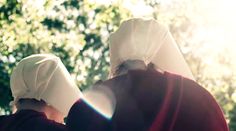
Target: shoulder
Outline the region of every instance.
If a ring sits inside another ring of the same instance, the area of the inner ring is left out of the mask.
[[[0,117],[0,123],[4,120],[5,120],[7,116],[3,115],[1,116]]]
[[[110,122],[110,120],[101,114],[94,108],[85,101],[82,99],[80,99],[73,105],[69,112],[67,119],[67,124],[66,124],[69,130],[77,131],[81,130],[86,131],[95,131],[93,130],[100,131],[107,131],[107,128],[109,128]],[[91,126],[92,125],[94,126]]]
[[[59,123],[58,123],[54,121],[50,120],[46,119],[48,120],[35,120],[37,121],[39,125],[38,129],[42,131],[42,130],[46,130],[45,131],[47,130],[58,131],[67,131],[67,129],[66,125]]]
[[[184,77],[179,75],[166,72],[165,71],[164,75],[167,80],[167,83],[173,85],[174,88],[178,88],[180,90],[180,94],[183,98],[192,102],[192,103],[197,102],[198,104],[202,103],[206,103],[210,101],[216,103],[215,99],[214,98],[210,92],[205,88],[195,81]]]
[[[23,111],[16,113],[18,114],[14,114],[6,116],[0,116],[0,130],[5,129],[9,130],[10,129],[16,129],[28,131],[28,130],[41,131],[45,130],[46,131],[67,131],[66,126],[64,125],[48,119],[47,120],[46,116],[41,113],[33,111],[25,110],[27,111]]]
[[[9,116],[4,115],[0,116],[0,124],[1,122],[0,127],[0,131],[3,127],[4,129],[5,124],[6,125],[5,123],[9,121],[10,117],[10,116]]]

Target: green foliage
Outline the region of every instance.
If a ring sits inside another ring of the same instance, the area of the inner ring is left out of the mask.
[[[13,15],[21,15],[21,3],[20,3],[16,0],[7,0],[4,2],[6,3],[2,2],[0,4],[4,4],[3,5],[0,5],[1,6],[0,9],[1,14],[0,18],[1,20],[5,20],[10,23],[10,22],[14,22],[13,21],[10,16]]]
[[[0,106],[2,110],[11,111],[9,103],[12,99],[10,88],[10,75],[14,66],[23,58],[29,55],[37,53],[52,53],[60,57],[70,73],[71,73],[78,85],[82,90],[89,87],[91,85],[96,81],[102,79],[107,79],[108,75],[108,47],[106,37],[107,39],[108,34],[116,29],[121,21],[129,16],[129,12],[118,5],[110,5],[108,6],[91,3],[85,0],[84,1],[72,0],[59,0],[61,1],[53,0],[38,1],[24,0],[7,0],[0,3],[0,63]]]
[[[229,124],[230,130],[230,131],[234,131],[236,128],[236,104],[234,104],[234,106],[232,110],[231,109],[230,113],[229,117],[230,115],[230,120],[231,120]]]

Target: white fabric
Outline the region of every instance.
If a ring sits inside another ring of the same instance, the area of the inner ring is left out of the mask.
[[[111,34],[109,38],[110,56],[111,70],[111,74],[114,74],[118,66],[123,62],[127,60],[142,60],[147,64],[151,62],[158,68],[162,70],[181,75],[190,79],[195,80],[189,68],[177,46],[172,36],[168,30],[167,26],[162,25],[153,19],[148,19],[134,18],[123,22],[117,31]]]
[[[67,115],[71,107],[75,102],[77,100],[81,97],[81,93],[79,89],[73,81],[69,73],[59,58],[53,55],[45,54],[35,54],[37,55],[32,55],[21,60],[13,71],[10,82],[11,82],[11,90],[14,98],[14,102],[16,102],[22,98],[33,98],[39,100],[44,100],[48,104],[52,106],[65,115]]]

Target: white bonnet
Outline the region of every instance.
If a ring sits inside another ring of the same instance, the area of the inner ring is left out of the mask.
[[[48,104],[52,106],[61,112],[66,116],[69,110],[75,101],[79,99],[81,95],[81,93],[72,79],[69,73],[59,58],[53,55],[47,54],[36,54],[25,58],[20,61],[15,68],[12,73],[10,82],[11,88],[12,93],[14,98],[14,102],[16,102],[22,98],[33,98],[39,100],[44,100]]]
[[[188,66],[176,44],[172,36],[167,27],[157,22],[156,20],[152,19],[133,18],[123,22],[120,26],[118,30],[111,34],[109,38],[110,58],[111,70],[111,74],[114,74],[118,66],[122,63],[127,60],[141,60],[148,64],[151,62],[158,68],[162,70],[181,75],[194,80],[194,78]]]

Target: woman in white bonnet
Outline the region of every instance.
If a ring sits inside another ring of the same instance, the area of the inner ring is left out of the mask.
[[[86,102],[81,92],[72,79],[69,73],[59,58],[53,55],[49,54],[34,54],[23,59],[18,63],[13,72],[11,76],[11,88],[12,94],[14,98],[13,102],[16,106],[17,111],[13,114],[10,115],[0,116],[0,131],[102,131],[106,130],[109,126],[108,127],[109,120],[103,116],[90,105]],[[64,117],[67,117],[67,121],[64,125]],[[88,128],[87,123],[89,126]]]
[[[123,22],[118,29],[118,30],[111,34],[109,38],[110,55],[111,75],[112,78],[102,83],[111,89],[115,96],[117,102],[114,114],[112,120],[112,127],[114,131],[228,131],[227,124],[222,111],[217,103],[210,93],[194,81],[194,78],[189,68],[170,33],[167,27],[152,19],[133,18]]]

